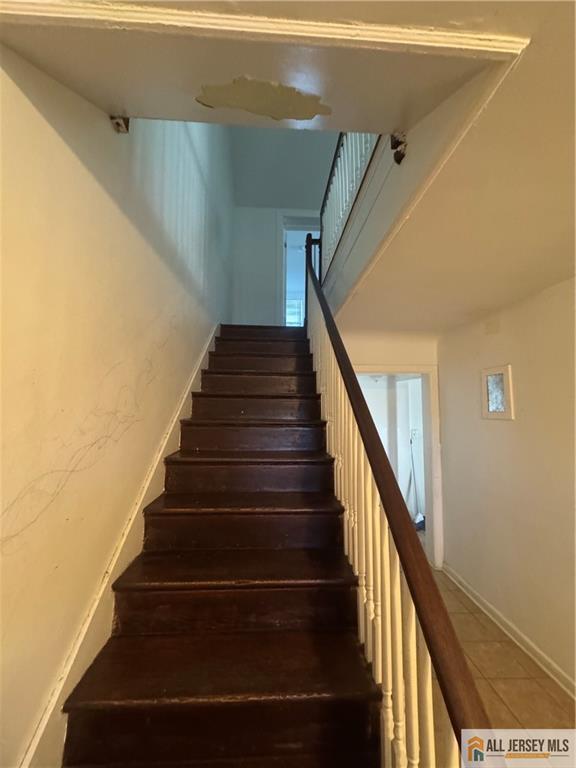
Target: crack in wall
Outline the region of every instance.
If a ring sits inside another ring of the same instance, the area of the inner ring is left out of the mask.
[[[39,520],[61,496],[73,478],[79,474],[89,470],[101,461],[109,444],[117,445],[133,427],[144,420],[143,401],[146,392],[158,375],[155,359],[174,336],[179,321],[175,315],[168,319],[163,336],[152,345],[152,350],[143,360],[142,367],[132,384],[120,383],[112,405],[105,403],[112,386],[111,380],[122,376],[128,361],[119,361],[112,365],[101,379],[98,386],[99,398],[84,419],[65,437],[57,435],[50,440],[54,446],[54,452],[68,454],[53,461],[59,465],[47,470],[30,479],[4,507],[0,514],[3,532],[0,538],[0,546],[6,554],[17,552],[18,548],[8,547]]]

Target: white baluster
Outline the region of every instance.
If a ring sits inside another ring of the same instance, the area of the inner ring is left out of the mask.
[[[374,583],[375,579],[374,566],[374,508],[372,492],[371,471],[367,455],[363,449],[362,454],[362,479],[364,490],[365,530],[364,534],[365,538],[365,589],[366,593],[365,604],[367,628],[366,633],[366,656],[372,663],[377,682],[381,682],[376,673],[376,667],[380,664],[375,655],[375,621],[374,598]]]
[[[372,489],[374,509],[374,563],[376,580],[374,593],[375,635],[376,681],[380,678],[382,685],[382,719],[383,753],[386,767],[392,765],[392,760],[394,737],[392,650],[392,637],[391,586],[390,537],[388,524],[381,506],[379,493],[372,478]]]
[[[405,695],[403,669],[402,627],[401,590],[399,557],[394,543],[391,536],[389,536],[390,568],[391,639],[391,645],[389,649],[392,661],[392,700],[394,720],[394,740],[393,745],[396,768],[407,768],[405,708]]]
[[[418,672],[418,702],[420,745],[420,764],[422,768],[436,768],[434,733],[433,699],[432,692],[432,669],[431,660],[419,622],[417,624]]]
[[[354,502],[353,463],[352,438],[352,412],[347,393],[345,400],[346,412],[346,435],[345,442],[346,446],[345,455],[345,468],[347,479],[348,501],[350,512],[350,543],[351,563],[355,574],[358,575],[357,562],[357,532],[356,527],[357,523]]]
[[[408,765],[412,768],[417,768],[419,764],[419,732],[418,699],[417,658],[416,620],[415,609],[409,589],[403,573],[401,573],[402,635],[403,666],[405,689],[405,710],[406,732],[407,758]]]
[[[367,626],[366,595],[365,520],[363,469],[363,447],[356,421],[354,420],[353,436],[354,440],[354,476],[357,520],[358,568],[358,625],[360,642],[366,646]],[[367,652],[368,661],[372,661]]]

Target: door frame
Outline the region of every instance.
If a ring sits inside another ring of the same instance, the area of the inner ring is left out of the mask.
[[[423,409],[423,432],[425,459],[425,489],[426,511],[425,550],[428,559],[434,568],[441,570],[444,558],[444,532],[442,478],[441,444],[438,367],[434,365],[394,365],[381,363],[370,365],[354,365],[355,374],[364,374],[395,375],[405,373],[422,374]]]
[[[319,214],[308,210],[300,210],[282,209],[277,212],[277,236],[278,250],[277,263],[281,266],[278,270],[278,283],[277,288],[279,299],[277,303],[279,308],[279,323],[285,326],[286,318],[285,296],[286,286],[286,255],[284,243],[284,233],[289,230],[292,231],[320,231],[320,218]]]

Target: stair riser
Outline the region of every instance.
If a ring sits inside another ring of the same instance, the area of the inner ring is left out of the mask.
[[[210,631],[348,629],[354,628],[356,621],[356,590],[352,587],[325,587],[248,588],[177,591],[129,591],[116,593],[116,611],[115,634],[181,634]]]
[[[79,766],[126,761],[127,766],[140,760],[164,766],[172,762],[269,755],[288,755],[300,752],[321,753],[328,767],[341,752],[364,752],[377,744],[378,709],[372,702],[288,701],[287,702],[231,703],[221,702],[217,705],[173,707],[108,708],[71,712],[69,719],[64,766]],[[254,723],[262,723],[262,728],[255,728]]]
[[[326,755],[321,752],[314,754],[306,754],[298,753],[290,756],[274,757],[247,757],[212,760],[201,760],[172,762],[168,765],[164,761],[161,768],[349,768],[359,766],[363,768],[380,768],[379,750],[375,748],[370,752],[357,752],[345,754],[341,752],[336,756]],[[144,762],[136,762],[124,763],[86,764],[81,768],[158,768],[158,763]]]
[[[272,326],[240,326],[222,325],[220,328],[219,338],[243,338],[251,338],[259,340],[266,339],[277,339],[284,340],[288,339],[305,340],[306,334],[304,328],[294,327]]]
[[[232,419],[261,419],[288,420],[320,420],[320,401],[316,398],[244,398],[240,396],[232,398],[220,397],[197,397],[193,397],[192,413],[193,417],[219,420]]]
[[[298,451],[325,451],[325,430],[323,426],[298,427],[292,426],[228,426],[196,425],[184,423],[181,429],[181,450],[242,450],[255,451],[259,450]]]
[[[203,549],[342,549],[342,519],[340,515],[326,514],[237,514],[216,513],[190,515],[174,514],[146,516],[144,547],[146,551],[178,551]]]
[[[280,357],[270,356],[226,355],[215,353],[210,353],[209,368],[212,371],[223,370],[254,370],[276,372],[309,372],[313,370],[311,355],[291,356]]]
[[[250,464],[166,464],[165,490],[170,493],[209,492],[238,492],[261,491],[268,492],[285,491],[308,492],[331,492],[333,488],[333,466],[331,461],[317,464]]]
[[[214,351],[218,352],[248,354],[257,354],[264,353],[281,355],[286,354],[307,354],[310,352],[308,340],[280,340],[276,339],[272,340],[232,339],[216,338]]]
[[[268,376],[264,374],[258,375],[243,374],[239,375],[213,372],[204,372],[202,376],[202,391],[208,393],[259,394],[265,395],[288,394],[316,394],[316,384],[315,375],[306,374],[302,375],[294,374],[285,374]]]

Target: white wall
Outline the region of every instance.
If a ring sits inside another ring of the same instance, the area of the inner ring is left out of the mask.
[[[343,323],[340,315],[336,318],[338,327],[353,365],[357,367],[374,366],[372,371],[386,370],[387,365],[389,370],[397,369],[401,371],[408,372],[436,365],[437,359],[437,339],[435,335],[419,334],[375,332],[360,332],[355,329],[348,329],[354,319],[348,315]]]
[[[130,518],[189,379],[215,323],[227,319],[231,190],[227,135],[218,127],[134,120],[128,137],[113,133],[106,115],[8,51],[3,51],[2,97],[2,361],[3,367],[2,668],[2,765],[16,766],[29,748],[39,721],[66,670],[122,532]],[[111,594],[108,588],[104,621],[109,632]],[[54,751],[37,764],[58,765]],[[62,743],[62,718],[57,725],[56,743]]]
[[[282,325],[284,321],[284,267],[283,244],[284,218],[289,217],[318,219],[318,211],[286,209],[243,207],[236,207],[234,213],[234,223],[232,241],[233,279],[233,322],[243,324],[263,324]]]
[[[234,179],[235,203],[240,206],[257,207],[317,209],[321,207],[338,136],[336,132],[316,131],[297,129],[263,128],[236,126],[230,128]]]
[[[574,675],[574,280],[559,284],[480,322],[457,329],[443,336],[439,344],[439,356],[444,489],[445,561],[447,567],[494,609],[506,628],[518,637],[565,685]],[[513,421],[481,419],[481,369],[510,363],[512,370],[516,417]]]
[[[355,205],[325,281],[325,290],[333,313],[342,308],[344,317],[348,312],[343,302],[350,300],[355,285],[376,258],[381,258],[396,230],[406,218],[410,209],[423,193],[459,137],[468,126],[468,121],[481,101],[494,86],[500,69],[493,67],[478,75],[459,89],[413,127],[407,134],[408,147],[406,156],[400,166],[394,162],[388,136],[383,136],[377,148]],[[363,307],[371,316],[377,328],[377,306]],[[397,325],[402,328],[407,319],[400,316]],[[387,328],[395,327],[388,317]],[[406,302],[411,298],[406,292]],[[390,264],[390,272],[396,265]],[[415,283],[416,293],[419,286]]]

